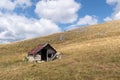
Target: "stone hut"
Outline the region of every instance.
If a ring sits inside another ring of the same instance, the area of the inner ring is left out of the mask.
[[[28,57],[27,57],[29,61],[49,61],[53,60],[56,56],[57,51],[49,44],[47,43],[45,44],[41,44],[39,45],[35,48],[28,52]]]

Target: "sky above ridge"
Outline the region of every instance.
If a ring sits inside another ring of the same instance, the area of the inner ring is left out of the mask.
[[[120,0],[1,0],[0,3],[0,44],[12,42],[36,37],[43,36],[55,33],[61,32],[65,30],[68,30],[80,27],[81,26],[92,25],[108,21],[116,20],[120,19]]]

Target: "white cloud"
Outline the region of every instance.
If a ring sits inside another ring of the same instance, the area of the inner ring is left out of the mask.
[[[15,9],[17,7],[22,7],[23,8],[31,6],[32,4],[30,0],[12,0],[14,1],[10,0],[3,0],[1,1],[0,2],[0,9],[11,10],[11,11]]]
[[[112,18],[108,17],[107,17],[103,20],[106,21],[112,21]]]
[[[40,18],[41,19],[29,19],[23,15],[22,16],[15,14],[14,10],[19,7],[23,9],[29,7],[34,4],[30,1],[32,0],[2,0],[4,1],[0,1],[0,43],[5,43],[15,41],[31,38],[35,37],[42,36],[58,32],[61,32],[61,30],[59,26],[55,23],[72,23],[77,20],[78,17],[77,12],[81,7],[81,4],[76,2],[75,0],[39,0],[34,11],[37,13]],[[4,10],[6,11],[3,15],[2,9],[4,12]]]
[[[103,20],[106,21],[116,20],[120,19],[120,0],[106,0],[106,3],[110,5],[115,7],[114,10],[114,11],[110,17],[107,17]]]
[[[93,25],[98,23],[98,21],[96,17],[96,16],[87,15],[85,16],[84,17],[79,19],[78,22],[77,22],[74,24],[67,27],[66,26],[66,30],[70,30],[78,28],[81,26],[89,25]]]
[[[0,9],[4,9],[13,10],[15,6],[15,4],[9,0],[2,0],[4,1],[0,1]],[[7,4],[7,5],[6,6],[6,4]]]
[[[78,20],[77,25],[93,25],[98,23],[98,21],[96,17],[94,16],[87,15],[84,17],[79,19],[79,22]]]
[[[80,8],[81,4],[76,2],[74,1],[76,0],[41,0],[37,3],[35,11],[40,17],[49,19],[55,22],[66,23],[71,23],[75,21],[76,21],[78,16],[77,17],[77,12]]]
[[[13,15],[7,14],[2,14],[0,17],[0,43],[8,42],[13,41],[21,40],[35,37],[40,36],[46,35],[58,32],[62,31],[61,30],[56,24],[49,20],[43,18],[39,20],[33,19],[29,19],[23,16],[19,16],[14,14]]]

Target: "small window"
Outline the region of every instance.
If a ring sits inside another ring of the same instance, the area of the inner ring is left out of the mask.
[[[52,54],[48,54],[48,58],[51,58],[52,56]]]

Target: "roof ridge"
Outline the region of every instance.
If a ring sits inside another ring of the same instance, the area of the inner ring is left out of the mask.
[[[42,49],[49,44],[47,43],[43,44],[40,44],[33,49],[29,52],[27,53],[30,54],[34,54],[38,52],[38,51]]]

